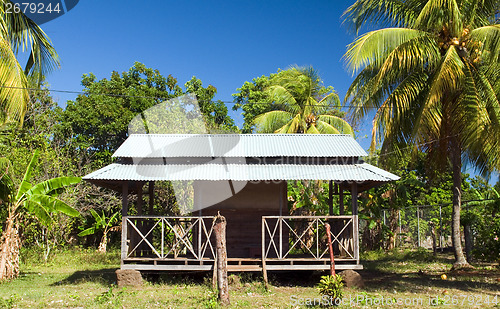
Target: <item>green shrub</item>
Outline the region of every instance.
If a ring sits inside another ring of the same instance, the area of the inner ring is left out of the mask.
[[[337,275],[333,276],[329,275],[327,276],[322,276],[317,288],[320,294],[329,296],[330,298],[334,300],[338,299],[342,299],[343,293],[343,289],[344,285],[341,276]]]

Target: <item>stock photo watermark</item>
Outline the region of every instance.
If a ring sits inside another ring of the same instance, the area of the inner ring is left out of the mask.
[[[425,297],[404,297],[372,296],[365,294],[357,294],[342,298],[334,298],[327,295],[313,298],[309,297],[301,297],[294,295],[290,295],[290,306],[322,306],[326,307],[337,306],[347,306],[351,307],[366,306],[453,306],[496,306],[499,302],[498,295],[493,296],[487,295],[468,295],[464,294],[458,295],[433,296]]]
[[[17,14],[22,13],[39,25],[40,25],[53,20],[63,15],[73,9],[79,2],[79,0],[39,0],[35,1],[31,0],[14,0],[5,3],[5,14]]]

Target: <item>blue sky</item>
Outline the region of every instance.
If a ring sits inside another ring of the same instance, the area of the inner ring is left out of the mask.
[[[346,70],[342,58],[347,46],[355,37],[342,23],[341,15],[353,1],[261,1],[116,1],[82,1],[73,9],[61,17],[41,25],[52,41],[61,59],[61,68],[47,77],[51,89],[78,91],[82,90],[81,81],[82,74],[92,72],[99,78],[109,78],[112,71],[126,71],[137,61],[158,70],[165,76],[172,74],[182,85],[193,76],[200,78],[205,86],[211,84],[218,89],[216,99],[232,102],[232,94],[245,82],[255,77],[276,72],[278,68],[284,69],[292,65],[311,65],[318,70],[326,85],[332,85],[343,98],[353,78]],[[371,119],[366,120],[357,136],[357,140],[365,149],[369,146]],[[54,97],[62,107],[68,99],[74,99],[76,95],[53,92]],[[230,115],[240,126],[243,120],[239,113],[230,111]]]
[[[319,71],[326,85],[333,85],[343,99],[352,78],[344,69],[341,59],[346,47],[354,38],[341,24],[341,13],[354,1],[142,1],[81,1],[76,7],[65,15],[43,25],[44,30],[52,40],[60,56],[62,64],[61,69],[46,77],[52,89],[71,90],[81,90],[80,80],[83,73],[93,72],[98,78],[108,78],[113,70],[121,72],[129,69],[136,60],[158,70],[165,76],[172,74],[182,84],[194,75],[201,79],[205,85],[212,84],[218,89],[217,99],[228,101],[232,100],[231,94],[247,80],[295,65],[311,65]],[[76,96],[54,93],[60,104]],[[241,125],[242,119],[238,112],[230,115]]]

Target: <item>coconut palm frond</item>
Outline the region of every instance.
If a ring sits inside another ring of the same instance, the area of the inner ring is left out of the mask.
[[[17,13],[14,12],[10,14],[5,14],[5,21],[9,33],[9,37],[14,53],[16,53],[20,50],[25,51],[29,51],[30,55],[28,61],[24,70],[26,75],[33,76],[39,81],[47,74],[60,66],[59,58],[49,38],[44,32],[36,23],[21,12]],[[6,1],[1,5],[5,6]]]
[[[394,27],[405,27],[412,24],[412,22],[418,15],[420,5],[421,7],[421,2],[411,1],[390,0],[388,1],[366,0],[360,0],[362,1],[357,1],[346,10],[343,14],[344,23],[346,23],[357,33],[363,24],[375,24],[381,22],[385,22]]]
[[[404,79],[388,96],[376,113],[373,123],[372,136],[372,140],[370,150],[374,151],[377,144],[384,140],[388,143],[409,143],[412,139],[412,137],[405,128],[414,126],[414,122],[415,116],[420,108],[420,106],[414,102],[419,102],[418,98],[424,93],[427,86],[427,75],[423,72],[416,71]]]
[[[450,47],[445,55],[440,67],[436,70],[435,75],[431,77],[429,89],[425,100],[426,104],[414,129],[414,134],[412,135],[419,137],[419,142],[423,143],[426,139],[425,134],[431,134],[435,136],[440,135],[436,132],[440,131],[441,113],[440,105],[445,94],[450,92],[452,93],[460,89],[463,77],[465,76],[463,70],[464,65],[459,55],[454,47]],[[420,130],[425,127],[427,132]]]
[[[406,103],[406,108],[410,99],[415,100],[415,90],[420,88],[424,82],[422,78],[428,76],[422,69],[430,70],[437,66],[441,62],[441,58],[439,50],[433,39],[428,36],[422,36],[403,43],[392,51],[383,64],[376,75],[370,74],[371,79],[365,78],[363,74],[360,74],[365,85],[361,87],[357,84],[357,80],[352,84],[360,89],[350,89],[349,95],[355,93],[352,99],[357,112],[353,114],[359,116],[353,120],[356,122],[366,114],[361,104],[367,104],[365,109],[374,108],[381,108],[386,111],[396,111],[399,109],[387,109],[387,106],[381,107],[384,103],[380,104],[389,96],[389,101],[401,96],[397,102]],[[376,121],[380,126],[384,126],[392,121]],[[373,147],[377,138],[373,135],[372,144]],[[394,89],[392,93],[387,89]],[[374,133],[379,131],[374,128]]]
[[[462,134],[463,144],[470,145],[468,150],[465,154],[468,161],[474,164],[481,174],[486,175],[496,168],[500,167],[500,159],[495,153],[500,145],[500,101],[495,89],[481,70],[478,70],[472,65],[465,63],[464,72],[466,75],[464,89],[459,101],[459,104],[465,111],[463,119],[456,125],[460,127]],[[460,125],[460,123],[468,123],[471,125],[466,126]]]
[[[275,110],[277,111],[272,111],[262,114],[258,116],[254,119],[254,123],[256,126],[256,131],[260,133],[272,133],[276,130],[292,120],[293,115],[285,111]]]
[[[377,107],[379,102],[376,100],[368,100],[362,99],[367,96],[367,93],[371,92],[371,88],[367,85],[371,83],[374,84],[375,82],[374,78],[377,74],[377,70],[374,70],[372,66],[368,66],[359,73],[351,84],[345,96],[344,103],[349,102],[348,114],[350,115],[350,119],[355,125],[362,119],[367,115],[372,108]]]
[[[287,123],[280,128],[274,131],[274,133],[279,134],[284,134],[288,133],[290,126],[292,125],[292,121],[291,121]]]
[[[0,38],[0,84],[3,86],[0,90],[0,124],[9,122],[10,121],[16,121],[22,123],[29,99],[29,95],[27,89],[27,80],[25,75],[14,54],[8,41]]]
[[[316,125],[311,125],[307,130],[305,133],[310,134],[320,134],[320,130],[319,132],[318,128],[316,128]]]
[[[437,44],[433,37],[429,35],[423,35],[409,40],[399,45],[389,54],[380,68],[378,75],[378,80],[388,80],[381,86],[385,88],[393,84],[395,79],[400,79],[410,74],[415,71],[422,71],[422,68],[426,68],[426,70],[433,70],[441,62],[441,55]]]
[[[368,65],[370,65],[374,68],[379,68],[385,61],[387,57],[395,48],[412,39],[424,36],[429,36],[426,32],[418,30],[406,28],[384,28],[386,29],[377,30],[369,32],[361,36],[348,46],[348,49],[344,56],[348,70],[354,74]]]
[[[319,106],[318,111],[320,113],[328,112],[328,110],[337,109],[337,110],[341,108],[341,104],[340,99],[337,93],[335,92],[330,92],[330,93],[323,97],[317,104]]]
[[[500,62],[500,25],[489,25],[491,26],[486,26],[475,29],[470,32],[470,36],[472,40],[473,44],[469,47],[473,56],[471,57],[480,59],[485,58],[490,62],[496,63]],[[481,51],[481,54],[478,53]]]
[[[320,115],[319,117],[318,115],[318,120],[327,124],[331,126],[336,129],[338,133],[347,134],[354,136],[354,132],[352,128],[347,121],[339,117],[334,116],[330,115]]]
[[[284,87],[280,85],[275,85],[268,87],[265,91],[269,97],[275,105],[279,105],[281,109],[294,114],[300,112],[301,107],[297,103],[296,98]]]
[[[13,5],[12,0],[0,1],[0,83],[3,87],[0,91],[0,125],[9,122],[16,122],[22,125],[29,98],[28,91],[28,79],[35,81],[38,85],[46,74],[59,66],[59,60],[54,48],[50,40],[39,26],[25,15],[22,11],[16,13],[15,10],[7,14],[5,11],[7,4]],[[20,50],[29,54],[27,63],[23,71],[16,57]]]
[[[423,31],[430,32],[440,28],[444,26],[449,30],[452,37],[456,37],[460,36],[463,26],[463,17],[457,0],[428,0],[416,19],[414,25],[415,28]]]
[[[317,129],[319,133],[324,134],[340,134],[341,132],[333,126],[330,124],[324,121],[320,120],[318,120],[316,126]]]
[[[291,120],[287,133],[291,134],[300,132],[304,133],[303,132],[305,126],[302,123],[302,121],[299,113]]]

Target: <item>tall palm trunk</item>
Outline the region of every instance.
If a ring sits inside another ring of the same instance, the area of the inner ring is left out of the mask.
[[[461,169],[462,165],[461,152],[461,147],[456,137],[453,137],[451,144],[451,152],[450,154],[452,163],[453,177],[453,197],[452,204],[453,202],[452,221],[452,242],[454,249],[455,261],[453,265],[454,270],[470,266],[465,257],[462,248],[461,239],[460,222],[461,200],[462,189],[461,188]]]

